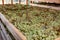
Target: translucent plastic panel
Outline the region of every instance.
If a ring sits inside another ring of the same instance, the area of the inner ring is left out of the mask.
[[[11,0],[4,0],[4,4],[11,4]]]
[[[2,4],[2,0],[0,0],[0,4]]]
[[[18,2],[20,0],[13,0],[14,2]]]
[[[26,4],[26,0],[21,0],[21,4]]]
[[[21,2],[25,2],[25,0],[21,0]]]
[[[14,5],[15,3],[19,3],[19,0],[13,0]]]

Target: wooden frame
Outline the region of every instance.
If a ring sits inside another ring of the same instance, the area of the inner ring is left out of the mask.
[[[3,40],[1,39],[6,40],[12,40],[8,33],[7,32],[4,26],[1,21],[0,19],[0,25],[1,33],[0,31],[1,35],[0,33],[1,38],[0,39]]]
[[[0,18],[1,20],[4,24],[14,37],[16,40],[27,40],[25,36],[12,24],[6,19],[4,15],[0,13]]]

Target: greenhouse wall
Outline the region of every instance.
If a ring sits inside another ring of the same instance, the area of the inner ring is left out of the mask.
[[[2,4],[2,0],[0,0],[0,4]]]
[[[11,4],[11,0],[4,0],[4,4]],[[19,0],[13,0],[13,4],[19,3]],[[20,0],[21,2],[21,4],[26,4],[26,0]],[[2,4],[2,0],[0,0],[0,4]]]

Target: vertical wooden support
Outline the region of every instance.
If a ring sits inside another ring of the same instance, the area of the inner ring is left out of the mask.
[[[28,5],[28,0],[26,0],[26,5]]]
[[[32,4],[34,1],[35,0],[32,0]]]
[[[2,5],[4,5],[4,0],[2,0]]]
[[[13,5],[13,0],[11,0],[11,4]]]
[[[21,0],[19,0],[19,5],[21,2]]]

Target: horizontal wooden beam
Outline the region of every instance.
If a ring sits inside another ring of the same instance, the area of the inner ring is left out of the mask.
[[[56,10],[60,10],[60,7],[56,7],[52,6],[42,5],[30,3],[29,5],[38,7],[47,8],[48,8]]]

